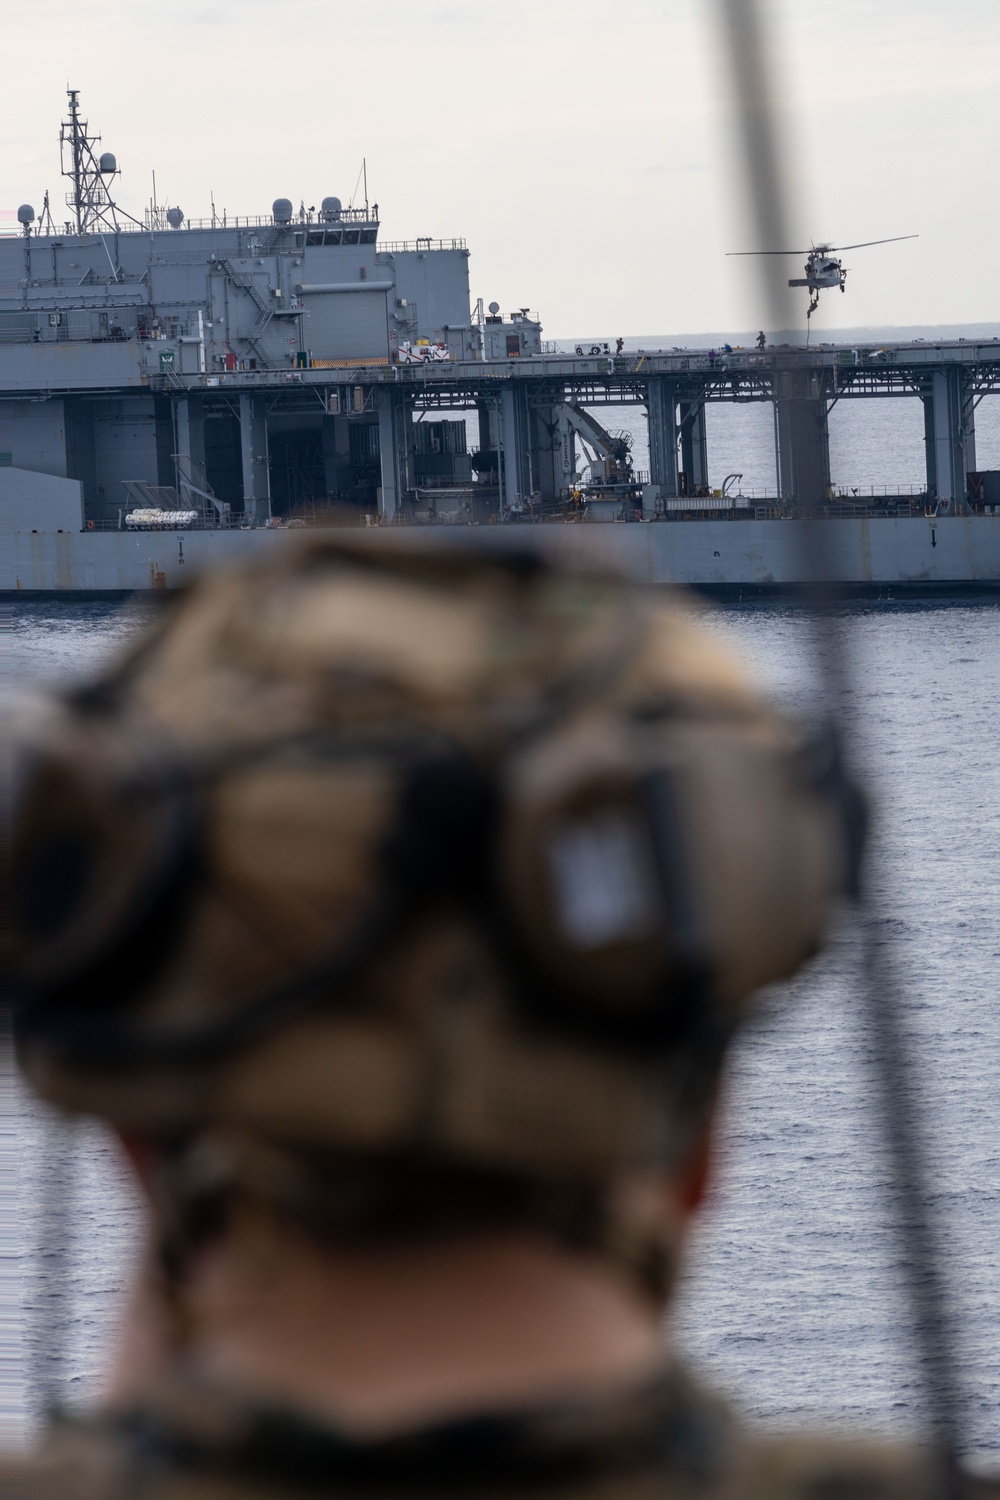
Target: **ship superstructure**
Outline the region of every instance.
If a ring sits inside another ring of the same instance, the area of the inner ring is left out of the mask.
[[[41,213],[22,204],[19,232],[0,236],[0,589],[131,588],[180,582],[192,565],[272,541],[275,523],[354,519],[375,524],[634,522],[649,530],[624,542],[605,525],[598,547],[633,560],[641,576],[721,587],[795,585],[805,551],[794,539],[806,516],[828,520],[832,576],[853,584],[1000,584],[1000,475],[976,469],[975,409],[984,396],[1000,393],[1000,341],[849,347],[627,351],[600,343],[563,350],[543,343],[537,314],[470,302],[469,252],[462,239],[383,240],[377,204],[346,205],[331,194],[308,206],[277,197],[268,215],[196,218],[152,200],[140,224],[114,202],[118,160],[90,133],[73,93],[61,140],[70,218],[60,228],[46,197]],[[828,416],[835,401],[914,398],[923,404],[927,481],[922,493],[858,500],[839,493],[831,479]],[[777,489],[752,498],[710,480],[706,414],[712,403],[767,402],[774,412]],[[634,470],[627,433],[614,430],[612,410],[625,404],[644,409],[649,439],[649,472]]]
[[[187,219],[180,207],[149,206],[142,224],[117,209],[109,189],[119,167],[82,122],[73,90],[62,139],[70,220],[58,229],[47,203],[40,223],[30,204],[20,208],[21,233],[0,238],[0,451],[9,465],[81,481],[87,522],[117,525],[129,481],[202,491],[250,522],[323,496],[375,498],[378,461],[377,416],[372,410],[333,410],[326,400],[283,401],[274,393],[192,403],[175,395],[188,376],[215,377],[245,372],[271,387],[298,369],[327,370],[332,388],[339,369],[387,367],[396,359],[481,357],[485,321],[471,321],[467,246],[458,239],[382,240],[378,206],[346,207],[332,194],[309,206],[278,197],[267,215]],[[501,326],[505,354],[511,340],[526,354],[537,347],[537,334],[519,314],[517,325]]]

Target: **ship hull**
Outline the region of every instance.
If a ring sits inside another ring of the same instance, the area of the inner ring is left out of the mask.
[[[690,585],[710,593],[782,593],[808,583],[808,557],[816,551],[826,560],[826,576],[849,592],[875,592],[892,588],[917,595],[954,591],[1000,591],[1000,516],[965,516],[932,518],[857,518],[806,522],[786,520],[675,522],[593,525],[546,524],[476,528],[476,536],[555,546],[611,563],[648,582]],[[4,594],[116,594],[181,587],[198,569],[240,561],[260,551],[289,545],[302,531],[258,530],[144,532],[15,532],[3,537],[0,588]],[[459,540],[465,528],[454,526],[415,526],[392,531],[417,538],[430,532]],[[804,541],[803,527],[818,528],[818,549]]]

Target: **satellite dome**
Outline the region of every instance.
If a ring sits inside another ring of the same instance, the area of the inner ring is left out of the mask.
[[[293,206],[292,201],[286,198],[276,198],[272,205],[272,214],[276,223],[285,224],[291,221],[293,214]]]
[[[342,204],[340,199],[335,196],[329,196],[323,198],[321,205],[321,214],[323,219],[329,222],[339,219],[342,209]]]
[[[167,209],[166,218],[168,223],[172,229],[178,229],[184,221],[184,213],[179,207],[175,206]]]
[[[495,301],[491,301],[488,309],[491,315],[495,316],[499,313],[500,309],[499,303]]]
[[[35,211],[32,205],[26,203],[19,206],[17,213],[17,218],[19,223],[25,226],[30,225],[35,219]]]
[[[118,170],[118,165],[117,160],[114,154],[110,152],[104,152],[99,159],[99,170],[102,175],[114,175]]]

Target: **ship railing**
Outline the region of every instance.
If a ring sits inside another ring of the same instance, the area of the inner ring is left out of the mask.
[[[314,387],[333,383],[339,386],[370,386],[373,381],[381,378],[389,367],[387,358],[374,358],[368,363],[332,366],[292,368],[269,367],[252,370],[235,370],[186,374],[176,371],[169,373],[149,373],[148,388],[154,391],[175,388],[212,390],[225,387],[310,385]]]
[[[226,529],[215,522],[199,518],[193,521],[187,520],[172,526],[166,521],[156,526],[128,528],[129,535],[139,531],[162,535],[180,531],[185,532]],[[129,507],[122,507],[116,518],[102,517],[88,520],[84,529],[87,533],[102,532],[116,532],[125,530],[125,517],[129,512]]]
[[[185,219],[178,232],[188,229],[253,229],[334,228],[339,224],[377,224],[378,220],[375,214],[364,209],[342,208],[335,220],[328,221],[306,214],[295,213],[289,221],[280,223],[271,215],[231,215],[223,211],[209,217]]]
[[[153,311],[143,302],[112,304],[0,310],[0,343],[124,342],[147,335]]]
[[[610,360],[615,371],[637,372],[652,362],[667,359],[671,362],[671,368],[679,370],[713,370],[719,373],[748,370],[763,371],[771,367],[769,356],[736,347],[730,352],[675,347],[628,350],[618,354],[586,339],[581,343],[563,340],[544,340],[541,347],[541,356],[574,360],[583,359],[588,361],[596,359]],[[532,320],[537,322],[537,314],[532,314]]]
[[[825,505],[821,508],[823,516],[834,519],[849,518],[853,519],[872,518],[898,518],[921,517],[926,515],[929,502],[927,494],[910,496],[886,497],[881,504],[866,504],[862,502],[842,503]]]
[[[698,497],[692,497],[690,505],[651,517],[654,524],[668,523],[680,525],[708,521],[737,524],[747,520],[757,521],[807,519],[815,515],[815,511],[785,504],[775,497],[768,503],[759,503],[720,511],[699,508]],[[822,506],[821,514],[828,519],[887,519],[928,518],[924,506],[904,503],[897,506],[877,507],[859,505],[847,507]],[[250,524],[241,513],[233,513],[225,519],[205,517],[176,526],[177,531],[189,531],[260,528],[266,525],[263,520]],[[320,505],[304,510],[291,524],[303,526],[321,526],[329,520],[329,512]],[[124,529],[124,508],[117,519],[103,518],[88,520],[85,529],[89,532],[110,532]],[[485,494],[491,487],[467,483],[436,486],[442,492],[464,491],[473,494]],[[558,519],[542,511],[533,518],[537,521]],[[172,530],[167,524],[150,529],[161,535]],[[421,485],[420,491],[425,493],[428,487]]]
[[[849,503],[863,500],[867,497],[876,498],[920,497],[925,500],[927,495],[926,484],[897,482],[890,484],[846,487],[834,490],[833,501]]]
[[[815,509],[797,506],[774,497],[762,497],[750,501],[745,496],[738,497],[736,506],[715,509],[709,497],[679,498],[671,501],[669,509],[654,516],[656,521],[682,522],[696,520],[709,520],[725,522],[808,519],[816,514]],[[826,504],[820,508],[820,514],[826,519],[906,519],[926,517],[928,503],[926,495],[890,497],[883,503]]]
[[[453,250],[464,250],[468,247],[465,238],[459,237],[436,239],[428,237],[419,237],[414,240],[380,241],[378,247],[378,254],[418,253],[428,251]]]

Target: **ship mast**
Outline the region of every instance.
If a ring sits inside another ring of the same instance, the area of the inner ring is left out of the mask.
[[[119,215],[137,225],[138,221],[118,207],[110,196],[107,183],[121,172],[115,157],[110,151],[97,155],[95,150],[102,137],[89,133],[88,123],[80,115],[79,90],[67,89],[70,116],[60,124],[60,158],[62,175],[70,179],[72,187],[66,194],[66,202],[73,212],[73,220],[67,224],[67,232],[85,233],[119,229]]]

